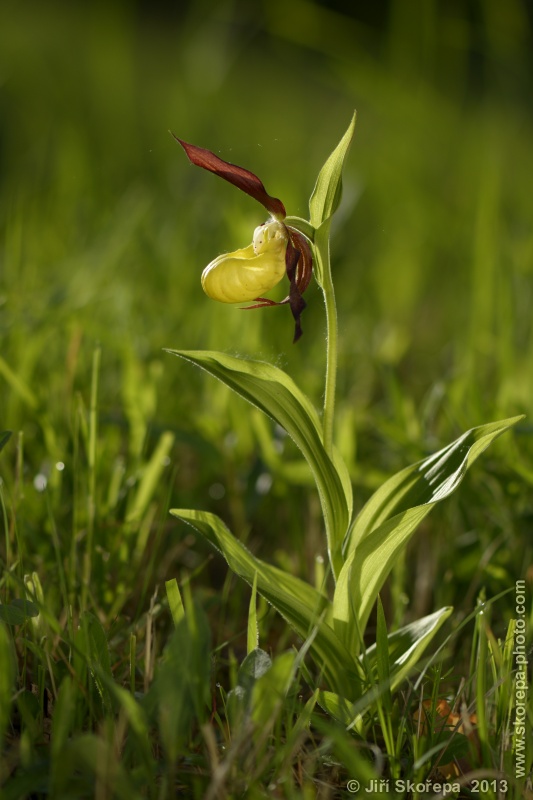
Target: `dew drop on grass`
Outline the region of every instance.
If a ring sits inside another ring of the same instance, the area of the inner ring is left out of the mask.
[[[272,485],[272,476],[268,473],[264,472],[259,475],[256,481],[255,487],[256,491],[259,495],[263,495],[267,494],[270,490]]]
[[[55,465],[56,470],[60,471],[60,472],[64,470],[65,469],[65,465],[64,462],[60,461],[57,461]]]
[[[228,432],[224,438],[224,444],[225,448],[229,450],[233,450],[236,446],[238,442],[238,438],[237,434],[233,432]]]
[[[47,478],[43,473],[39,473],[34,477],[33,484],[37,491],[42,492],[46,489],[47,483]]]

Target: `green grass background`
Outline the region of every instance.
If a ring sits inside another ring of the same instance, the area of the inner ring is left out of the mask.
[[[350,9],[306,0],[175,4],[4,2],[0,6],[0,428],[15,432],[0,461],[5,526],[0,591],[3,603],[20,594],[22,575],[38,571],[50,612],[60,617],[70,603],[78,608],[88,536],[92,536],[90,582],[84,604],[102,619],[122,671],[125,634],[142,626],[153,594],[164,604],[163,581],[191,576],[194,593],[211,617],[215,646],[231,640],[237,651],[245,649],[248,592],[226,576],[225,565],[167,514],[169,506],[214,510],[259,555],[309,579],[325,546],[317,498],[291,444],[228,391],[163,352],[163,348],[210,348],[269,360],[287,370],[320,407],[323,393],[325,319],[320,292],[310,285],[302,341],[292,346],[292,322],[286,307],[244,312],[210,301],[200,289],[200,271],[217,254],[245,246],[265,215],[253,200],[189,164],[167,130],[254,171],[291,214],[305,216],[316,175],[357,108],[357,129],[345,172],[343,202],[334,224],[332,251],[340,330],[337,439],[352,472],[357,508],[386,477],[478,424],[524,412],[527,419],[486,454],[456,496],[426,521],[393,576],[383,598],[392,627],[449,603],[457,608],[457,620],[471,611],[482,588],[492,597],[531,573],[533,356],[532,91],[532,14],[526,0],[357,2]],[[102,348],[98,373],[96,441],[91,444],[91,377],[95,348]],[[280,623],[268,618],[262,646],[281,647],[289,641]],[[500,636],[514,610],[512,593],[499,601],[493,622]],[[171,620],[165,608],[157,619],[162,643]],[[166,451],[150,461],[166,431]]]

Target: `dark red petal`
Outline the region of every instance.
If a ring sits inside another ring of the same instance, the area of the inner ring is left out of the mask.
[[[301,315],[306,307],[306,303],[302,295],[308,286],[312,275],[312,252],[308,241],[305,236],[293,228],[286,226],[289,234],[289,239],[286,252],[286,271],[290,284],[288,296],[281,301],[277,302],[267,298],[257,297],[253,305],[245,307],[246,310],[289,304],[295,323],[294,343],[300,338],[303,332],[301,326]]]
[[[293,317],[295,321],[295,331],[293,341],[294,344],[302,335],[301,321],[301,315],[306,307],[306,303],[301,293],[297,280],[297,269],[299,261],[303,257],[300,251],[294,246],[290,237],[286,252],[286,271],[290,282],[289,295],[289,303]]]
[[[281,219],[285,218],[286,212],[283,204],[280,200],[269,195],[260,179],[253,173],[241,167],[221,159],[209,150],[184,142],[171,132],[173,136],[181,145],[192,163],[221,177],[261,203],[270,213]]]
[[[288,303],[288,297],[284,301],[278,302],[267,298],[259,297],[255,299],[254,305],[243,307],[242,310],[251,310],[259,308],[282,305]]]
[[[307,288],[311,279],[313,266],[313,261],[311,248],[308,240],[303,234],[290,226],[286,226],[292,244],[300,253],[300,258],[297,265],[297,270],[295,278],[296,283],[301,294],[303,294]]]

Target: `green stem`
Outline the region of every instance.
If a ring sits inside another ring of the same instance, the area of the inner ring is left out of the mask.
[[[337,368],[338,332],[337,314],[334,289],[331,273],[329,247],[329,224],[318,230],[315,242],[318,258],[320,262],[321,286],[324,296],[326,315],[327,335],[326,348],[326,372],[323,417],[323,430],[324,446],[327,453],[331,458],[333,446],[333,432]]]

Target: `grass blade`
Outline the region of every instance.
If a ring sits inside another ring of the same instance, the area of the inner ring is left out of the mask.
[[[176,628],[183,618],[185,613],[183,602],[176,579],[171,579],[165,583],[166,592],[173,621]]]
[[[259,635],[257,616],[257,575],[256,575],[253,582],[249,608],[247,630],[247,653],[249,654],[257,648],[259,643]]]
[[[15,674],[15,663],[14,652],[9,634],[5,625],[0,622],[0,740],[8,723],[10,715],[13,685]]]

